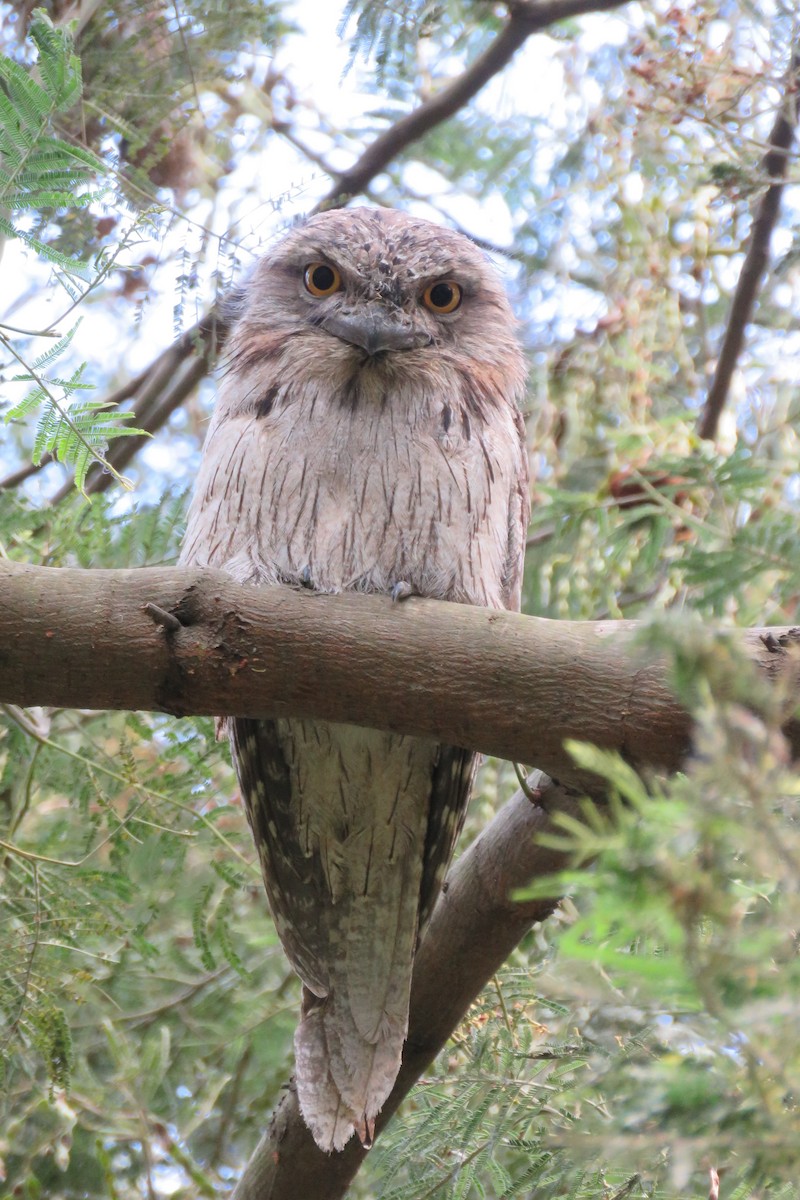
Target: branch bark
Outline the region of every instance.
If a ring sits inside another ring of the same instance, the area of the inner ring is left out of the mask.
[[[376,1125],[381,1131],[409,1091],[441,1049],[478,994],[530,927],[552,913],[556,900],[514,901],[511,895],[534,879],[557,871],[567,864],[565,855],[537,844],[536,837],[548,829],[552,809],[578,814],[578,803],[566,790],[539,775],[530,782],[542,792],[542,808],[517,792],[452,868],[414,963],[408,1038],[398,1079]],[[336,1200],[343,1196],[368,1153],[355,1138],[340,1152],[329,1155],[318,1149],[302,1120],[293,1083],[289,1081],[266,1132],[247,1165],[231,1200],[295,1200],[299,1197]]]
[[[800,86],[800,51],[795,51],[787,79],[786,90],[769,138],[769,149],[762,163],[763,172],[771,180],[759,203],[750,233],[749,243],[732,302],[714,375],[698,425],[699,436],[708,439],[716,437],[718,423],[726,403],[731,381],[743,346],[745,332],[767,264],[771,237],[778,218],[789,158],[798,116],[798,90]]]
[[[0,564],[0,700],[17,704],[167,711],[177,715],[300,716],[371,726],[435,739],[536,766],[561,779],[576,779],[563,739],[577,738],[622,752],[631,763],[676,769],[690,744],[691,721],[670,687],[667,661],[638,645],[636,622],[563,622],[414,598],[395,604],[385,597],[350,594],[329,597],[284,587],[258,588],[239,585],[222,572],[182,568],[89,571]],[[800,660],[789,650],[800,643],[800,629],[728,631],[731,643],[744,649],[766,680],[778,680],[790,706],[800,700]],[[717,667],[724,672],[725,643],[710,638],[698,652],[714,654]],[[785,725],[795,752],[800,754],[800,721]],[[742,687],[737,666],[730,685]]]

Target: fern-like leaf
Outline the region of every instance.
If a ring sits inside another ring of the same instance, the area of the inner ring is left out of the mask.
[[[98,399],[76,399],[76,394],[92,387],[84,381],[85,362],[77,366],[69,377],[53,375],[45,377],[42,372],[54,363],[68,348],[80,323],[78,321],[65,335],[25,366],[25,371],[15,377],[15,382],[30,382],[34,385],[22,400],[12,407],[5,417],[6,422],[29,418],[38,408],[42,408],[32,450],[32,461],[38,464],[48,454],[74,470],[76,488],[82,490],[90,466],[95,462],[113,472],[121,483],[127,484],[113,469],[103,456],[110,442],[124,436],[146,436],[144,431],[130,424],[133,418],[132,411],[108,407],[105,401]],[[0,333],[0,341],[15,353],[7,339]]]
[[[82,87],[80,58],[73,53],[71,40],[64,30],[55,27],[44,9],[36,9],[33,15],[28,34],[39,51],[39,68],[43,86],[55,106],[61,111],[66,111],[79,101]]]
[[[0,205],[11,213],[33,209],[42,211],[85,207],[92,197],[91,186],[104,169],[101,160],[83,147],[73,145],[54,134],[53,119],[72,108],[81,95],[80,61],[74,53],[69,32],[54,27],[44,10],[37,10],[31,22],[30,37],[38,52],[35,78],[31,69],[6,56],[0,56]],[[0,233],[22,240],[38,254],[70,273],[86,274],[82,265],[47,246],[25,230],[17,228],[6,216],[0,219]]]

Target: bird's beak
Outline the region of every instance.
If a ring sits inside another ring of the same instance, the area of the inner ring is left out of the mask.
[[[362,348],[369,356],[388,350],[400,351],[418,348],[431,344],[432,339],[429,334],[413,326],[409,317],[399,310],[393,311],[378,303],[365,304],[358,312],[340,312],[327,315],[320,326],[334,336],[348,343]]]

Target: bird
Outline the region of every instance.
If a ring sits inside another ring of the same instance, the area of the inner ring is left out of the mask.
[[[466,235],[400,211],[368,206],[329,210],[296,223],[262,257],[231,303],[230,331],[218,394],[190,504],[180,563],[221,569],[243,585],[280,585],[323,593],[374,592],[403,602],[410,595],[499,609],[519,609],[529,505],[528,459],[521,407],[527,373],[515,319],[499,275],[483,251]],[[415,951],[439,893],[465,815],[476,767],[474,752],[427,739],[318,720],[233,718],[227,723],[231,750],[278,937],[302,984],[301,1012],[294,1039],[296,1087],[303,1119],[321,1150],[341,1150],[355,1132],[367,1148],[375,1136],[375,1122],[400,1070]]]

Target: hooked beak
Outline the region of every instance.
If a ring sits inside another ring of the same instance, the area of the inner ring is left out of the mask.
[[[361,348],[370,356],[386,350],[408,350],[430,345],[433,339],[427,333],[413,327],[408,317],[400,311],[390,312],[381,304],[366,304],[359,312],[345,312],[329,314],[321,323],[321,327],[340,340]]]

